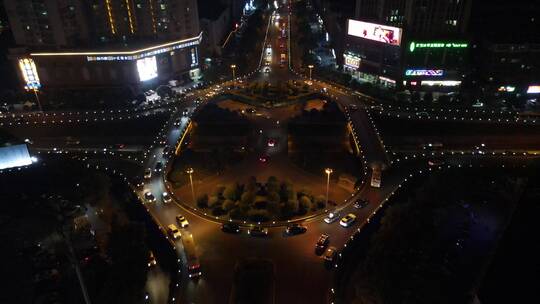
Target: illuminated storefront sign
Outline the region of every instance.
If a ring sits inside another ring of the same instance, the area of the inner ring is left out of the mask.
[[[530,94],[536,94],[540,93],[540,85],[532,85],[528,87],[527,93]]]
[[[416,49],[425,48],[467,48],[468,44],[467,43],[459,42],[460,43],[452,42],[412,42],[409,44],[409,48],[410,52],[414,52]]]
[[[187,39],[175,41],[150,47],[147,48],[129,51],[124,51],[88,52],[69,52],[47,53],[31,53],[30,56],[86,56],[87,61],[127,61],[138,60],[147,57],[155,56],[156,55],[190,47],[195,46],[200,44],[202,37],[202,32],[198,36]]]
[[[385,77],[381,76],[377,77],[379,78],[379,80],[390,83],[395,84],[396,82],[395,80]]]
[[[19,67],[23,76],[24,80],[26,84],[25,89],[32,90],[38,90],[41,86],[36,67],[34,60],[30,58],[25,58],[23,59],[19,59]]]
[[[427,81],[421,81],[421,85],[432,86],[459,86],[461,83],[461,81],[454,81],[450,80],[440,81],[429,81],[425,80]]]
[[[362,38],[380,42],[392,45],[399,46],[401,42],[402,29],[395,27],[372,23],[349,19],[348,22],[348,33],[349,35]]]
[[[361,59],[360,57],[355,56],[347,54],[344,54],[345,66],[351,67],[354,68],[359,68]]]
[[[515,91],[515,87],[513,86],[502,86],[498,88],[498,91],[501,92],[513,92]]]
[[[416,69],[408,69],[405,71],[405,75],[408,76],[435,76],[440,77],[438,76],[443,76],[444,72],[443,70],[436,70]]]
[[[158,77],[157,66],[156,56],[151,56],[153,57],[149,57],[137,60],[137,63],[136,63],[139,76],[141,82],[149,80]]]

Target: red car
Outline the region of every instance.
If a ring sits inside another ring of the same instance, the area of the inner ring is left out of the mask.
[[[263,163],[267,163],[268,161],[268,156],[260,156],[259,159],[260,162]]]
[[[274,147],[276,144],[275,140],[273,139],[269,139],[267,142],[268,147]]]

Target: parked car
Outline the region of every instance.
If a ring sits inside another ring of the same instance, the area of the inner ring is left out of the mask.
[[[315,249],[315,253],[318,255],[322,254],[328,245],[330,241],[329,236],[328,234],[322,234],[319,238],[316,244]]]
[[[224,223],[223,225],[222,223],[221,229],[223,232],[232,233],[240,233],[241,231],[239,225],[232,223]]]
[[[248,230],[248,234],[252,236],[255,236],[264,237],[268,236],[268,230],[269,229],[258,226],[256,226],[249,229]]]
[[[356,215],[349,213],[340,220],[340,225],[343,227],[350,227],[356,220]]]

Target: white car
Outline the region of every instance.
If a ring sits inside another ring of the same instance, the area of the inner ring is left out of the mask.
[[[324,218],[324,221],[328,224],[332,223],[339,219],[340,215],[339,212],[330,212],[326,218]]]
[[[183,215],[179,214],[176,217],[176,221],[177,221],[181,228],[186,228],[189,224],[187,220]]]
[[[163,192],[162,195],[162,201],[165,203],[170,203],[172,200],[171,196],[167,193],[169,192]]]
[[[356,215],[349,213],[340,220],[340,225],[343,227],[350,227],[356,220]]]

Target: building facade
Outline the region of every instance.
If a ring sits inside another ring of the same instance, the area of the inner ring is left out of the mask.
[[[459,87],[466,63],[469,44],[467,34],[471,4],[470,0],[457,1],[453,0],[356,0],[355,20],[349,20],[345,41],[344,62],[344,70],[359,80],[387,87],[396,87],[424,91],[452,91]]]
[[[202,38],[199,28],[197,0],[3,0],[17,47],[10,50],[10,58],[17,68],[22,85],[29,89],[124,86],[136,89],[151,84],[188,74],[194,77],[198,76],[199,46]]]

